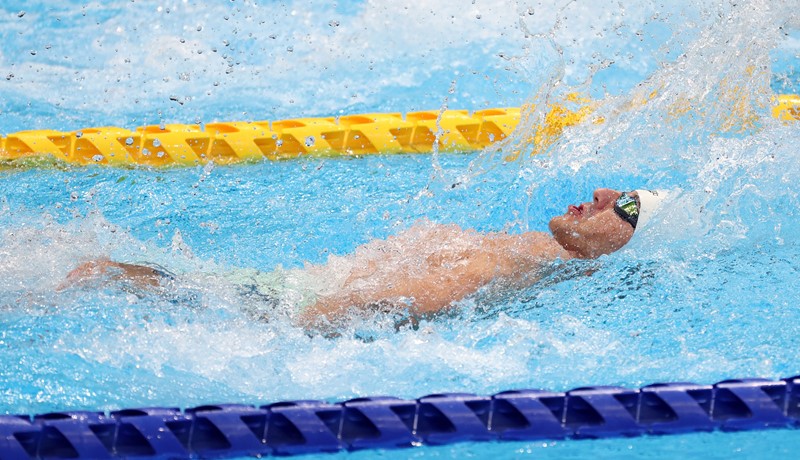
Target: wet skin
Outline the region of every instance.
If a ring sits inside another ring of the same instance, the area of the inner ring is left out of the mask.
[[[595,258],[605,254],[609,254],[623,247],[631,238],[634,232],[633,227],[617,215],[614,210],[614,204],[623,192],[602,188],[594,191],[592,201],[581,204],[577,206],[570,205],[564,215],[554,217],[549,224],[551,232],[558,243],[576,257],[583,258]],[[638,193],[629,191],[628,194],[638,200]]]
[[[334,292],[320,296],[316,302],[301,313],[297,321],[306,328],[319,328],[338,323],[350,310],[380,305],[403,306],[414,316],[428,316],[440,312],[492,282],[499,282],[511,286],[528,285],[536,281],[542,268],[558,259],[593,258],[616,251],[625,245],[633,235],[633,227],[614,212],[614,202],[622,193],[609,189],[597,189],[593,194],[592,201],[569,206],[564,214],[551,219],[549,226],[552,235],[542,232],[528,232],[514,235],[501,232],[481,233],[456,226],[426,223],[416,225],[384,240],[374,240],[359,247],[347,257],[350,272],[339,289]],[[160,275],[150,267],[102,259],[82,264],[67,276],[64,286],[79,284],[88,279],[104,276],[112,280],[124,279],[145,287],[160,285]],[[306,266],[306,270],[320,277],[332,277],[341,266],[330,263]]]

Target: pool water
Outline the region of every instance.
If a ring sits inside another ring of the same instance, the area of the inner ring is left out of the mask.
[[[512,139],[484,152],[300,160],[229,167],[211,165],[165,170],[74,167],[47,162],[39,167],[12,167],[0,171],[0,383],[3,412],[18,413],[231,402],[257,404],[290,399],[336,399],[385,394],[408,398],[448,391],[488,394],[512,388],[567,389],[594,384],[636,387],[659,381],[713,382],[738,377],[780,378],[800,374],[798,288],[799,234],[800,126],[770,117],[773,93],[800,93],[800,25],[796,5],[754,1],[720,5],[715,2],[637,3],[590,7],[569,2],[431,2],[227,2],[211,6],[182,2],[5,2],[2,8],[0,132],[47,128],[70,130],[91,126],[251,120],[426,109],[533,105],[532,120],[543,115],[543,107],[576,91],[598,101],[592,121],[569,129],[544,154],[529,156],[531,127],[523,125]],[[464,300],[452,316],[397,330],[392,317],[354,318],[335,339],[309,334],[278,316],[267,322],[253,320],[248,302],[220,276],[241,267],[284,273],[344,255],[374,238],[384,238],[425,220],[487,231],[546,231],[548,219],[602,187],[672,189],[675,197],[623,250],[595,261],[566,263],[530,289],[480,294]],[[381,453],[387,457],[575,457],[674,456],[767,458],[796,451],[800,438],[794,430],[586,441],[466,444]],[[146,292],[122,285],[56,289],[76,264],[99,257],[154,263],[191,280],[168,292]]]

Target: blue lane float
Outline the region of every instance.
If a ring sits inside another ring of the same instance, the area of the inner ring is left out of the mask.
[[[0,415],[0,458],[4,460],[57,459],[165,459],[287,455],[379,448],[396,448],[470,441],[574,439],[659,435],[718,430],[730,431],[775,428],[796,428],[800,422],[800,375],[777,381],[762,379],[725,380],[709,386],[690,383],[658,383],[635,389],[602,386],[584,387],[565,392],[537,390],[507,391],[488,396],[460,393],[430,395],[414,400],[385,397],[358,398],[335,404],[314,400],[281,402],[258,407],[234,404],[202,406],[185,410],[158,407],[120,410],[108,413],[79,411],[31,415]]]

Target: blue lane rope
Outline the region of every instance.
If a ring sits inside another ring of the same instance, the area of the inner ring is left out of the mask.
[[[220,458],[244,456],[290,455],[348,450],[436,445],[465,441],[522,440],[611,437],[668,434],[720,430],[732,431],[772,428],[796,428],[800,423],[800,375],[777,381],[762,379],[725,380],[710,386],[690,383],[658,383],[635,389],[602,386],[584,387],[565,392],[537,390],[504,391],[488,397],[462,393],[430,395],[414,400],[385,397],[359,398],[334,404],[320,401],[286,401],[258,407],[245,405],[208,405],[185,410],[158,407],[120,410],[108,413],[80,411],[27,416],[10,415],[0,416],[0,458],[6,460],[57,459],[104,459],[127,458],[145,459]]]

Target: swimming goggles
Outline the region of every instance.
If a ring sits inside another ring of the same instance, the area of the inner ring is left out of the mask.
[[[615,202],[614,207],[614,211],[624,220],[631,224],[634,229],[636,228],[639,215],[639,206],[635,198],[623,192]]]

